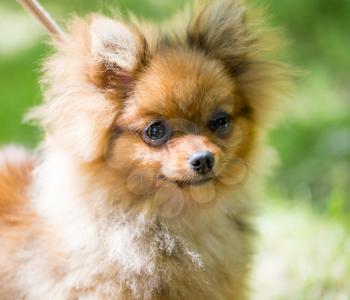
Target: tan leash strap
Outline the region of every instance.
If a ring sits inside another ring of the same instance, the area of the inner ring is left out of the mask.
[[[37,0],[17,0],[22,6],[23,8],[31,14],[37,19],[39,20],[39,21],[51,35],[56,38],[61,39],[64,37],[64,32],[56,22],[50,15],[41,5]]]

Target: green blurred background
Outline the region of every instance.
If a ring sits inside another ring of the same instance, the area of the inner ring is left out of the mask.
[[[257,252],[252,283],[256,299],[350,299],[350,204],[348,200],[350,193],[350,0],[250,0],[268,8],[271,14],[270,22],[282,28],[290,41],[289,52],[285,53],[285,59],[305,71],[298,81],[295,93],[289,104],[287,120],[271,133],[270,141],[279,152],[280,162],[268,186],[268,197],[262,203],[258,225],[261,235]],[[5,0],[0,3],[0,144],[19,143],[34,147],[41,138],[37,130],[21,122],[24,113],[33,105],[39,103],[41,97],[38,82],[40,63],[48,52],[47,37],[35,20],[25,14],[15,1]],[[66,20],[73,13],[83,14],[93,11],[106,11],[117,8],[125,12],[129,10],[139,16],[159,22],[183,7],[187,1],[183,0],[84,0],[41,1],[59,20]]]

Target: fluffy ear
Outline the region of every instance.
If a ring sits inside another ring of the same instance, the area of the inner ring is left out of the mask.
[[[278,106],[289,92],[292,87],[292,79],[295,74],[294,70],[276,60],[278,56],[276,52],[284,45],[284,41],[278,33],[267,26],[264,21],[263,12],[259,9],[249,9],[249,15],[241,0],[213,0],[196,15],[192,19],[188,27],[187,36],[187,41],[190,46],[205,53],[210,57],[221,61],[237,83],[237,91],[245,100],[252,113],[252,117],[263,125],[270,123],[271,114],[278,111]]]
[[[27,119],[37,121],[50,135],[51,139],[69,151],[83,161],[88,162],[103,158],[105,148],[109,140],[109,131],[112,126],[116,113],[122,104],[121,99],[125,98],[133,87],[136,77],[146,61],[147,49],[145,39],[135,26],[129,25],[101,16],[94,15],[86,19],[75,18],[67,27],[66,38],[54,44],[56,52],[47,59],[44,66],[43,81],[45,89],[45,101],[28,115]]]
[[[192,46],[204,51],[209,55],[222,61],[229,69],[234,74],[239,72],[245,62],[245,58],[251,50],[251,45],[253,42],[253,38],[247,29],[245,22],[245,9],[240,5],[238,0],[219,0],[213,1],[200,11],[198,15],[194,15],[188,29],[188,43]]]
[[[90,72],[92,80],[98,87],[113,90],[118,93],[120,97],[124,97],[129,92],[133,85],[133,83],[138,71],[143,67],[146,62],[147,54],[147,45],[145,39],[137,28],[105,17],[97,16],[93,16],[90,26],[90,48],[94,63]]]

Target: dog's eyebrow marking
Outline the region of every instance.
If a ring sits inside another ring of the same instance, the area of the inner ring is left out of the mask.
[[[115,126],[112,130],[111,136],[111,140],[113,140],[117,138],[125,131],[122,127],[117,125],[118,126]]]
[[[246,118],[250,120],[254,119],[253,118],[254,113],[253,108],[246,104],[238,111],[237,116],[241,116]]]

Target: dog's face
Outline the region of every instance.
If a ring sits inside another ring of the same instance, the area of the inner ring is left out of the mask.
[[[283,86],[284,80],[280,66],[272,63],[263,55],[264,51],[256,34],[249,26],[243,9],[234,0],[215,1],[189,20],[177,35],[161,33],[139,25],[127,24],[98,16],[91,16],[89,20],[76,20],[72,25],[66,40],[59,44],[57,54],[48,60],[46,75],[50,84],[47,103],[37,110],[37,116],[51,132],[51,139],[61,145],[81,162],[96,181],[118,199],[129,199],[128,204],[136,202],[149,203],[155,207],[159,201],[164,204],[165,199],[182,199],[188,204],[194,199],[198,202],[206,202],[217,199],[217,192],[227,191],[244,182],[248,165],[254,164],[261,122],[278,90]]]
[[[227,171],[233,162],[237,162],[239,148],[246,142],[244,138],[249,136],[250,126],[246,107],[235,91],[235,83],[221,63],[207,57],[199,52],[180,50],[168,50],[154,56],[148,67],[140,76],[136,83],[133,93],[126,101],[122,112],[115,121],[116,134],[108,154],[108,162],[114,167],[123,171],[127,176],[136,171],[139,175],[145,169],[145,176],[152,176],[153,183],[152,188],[163,183],[174,183],[180,188],[203,185],[220,181],[221,177],[228,177]],[[142,177],[138,184],[142,184]],[[230,174],[233,178],[236,174]]]

